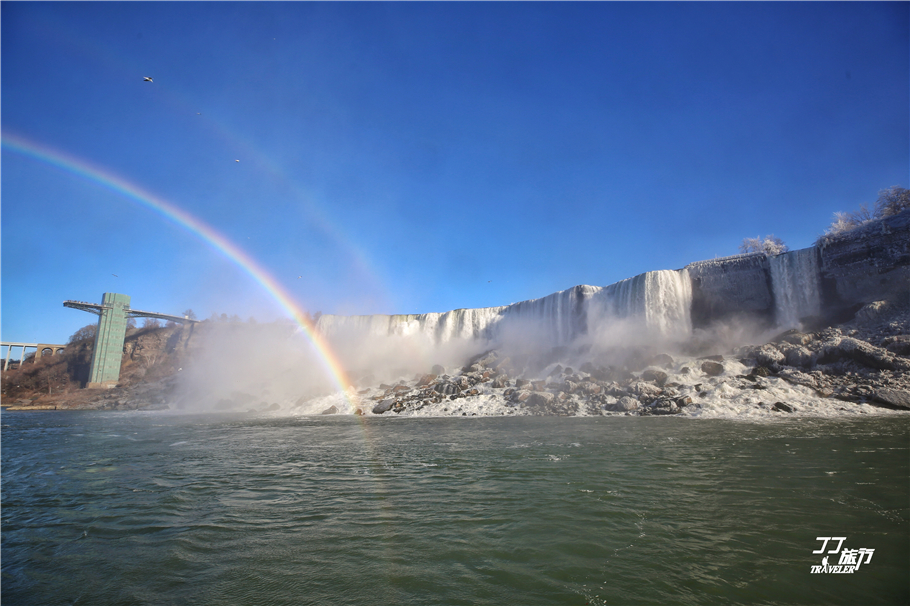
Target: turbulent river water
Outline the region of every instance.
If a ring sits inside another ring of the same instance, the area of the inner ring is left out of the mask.
[[[4,604],[443,604],[905,604],[910,602],[910,419],[890,417],[854,419],[793,419],[760,423],[727,420],[632,417],[412,418],[193,416],[156,413],[59,412],[2,414],[2,600]],[[849,550],[864,550],[859,568],[847,575],[829,572]]]

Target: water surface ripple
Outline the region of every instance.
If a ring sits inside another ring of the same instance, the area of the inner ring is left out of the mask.
[[[910,419],[798,420],[759,424],[730,421],[659,418],[476,418],[402,419],[335,417],[174,416],[169,414],[68,412],[2,414],[2,597],[4,604],[611,604],[905,604],[910,602],[910,485]],[[816,536],[847,536],[846,547],[875,549],[873,560],[851,575],[810,574],[810,566],[821,564]]]

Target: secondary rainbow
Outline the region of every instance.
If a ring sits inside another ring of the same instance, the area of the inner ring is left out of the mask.
[[[196,217],[133,183],[108,171],[65,153],[34,142],[20,136],[4,132],[2,136],[3,147],[29,157],[40,160],[79,177],[101,185],[160,214],[172,222],[196,235],[242,269],[268,293],[294,320],[314,346],[325,369],[349,404],[348,390],[350,383],[342,367],[325,339],[315,330],[315,326],[308,316],[274,277],[253,258],[213,228]]]

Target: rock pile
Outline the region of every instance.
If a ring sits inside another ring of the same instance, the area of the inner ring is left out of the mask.
[[[435,414],[457,414],[466,408],[453,406],[460,400],[498,404],[493,414],[548,415],[670,415],[696,412],[708,399],[740,398],[767,412],[786,414],[799,411],[799,405],[775,400],[772,387],[783,385],[799,386],[818,398],[910,410],[910,312],[889,304],[873,303],[861,309],[852,323],[811,333],[789,330],[763,344],[741,347],[724,355],[677,359],[665,353],[622,367],[597,365],[595,361],[584,362],[576,369],[552,362],[560,352],[552,352],[549,362],[527,356],[507,356],[496,349],[472,358],[464,367],[447,373],[443,367],[433,367],[436,372],[361,391],[361,413],[409,415],[423,410]]]

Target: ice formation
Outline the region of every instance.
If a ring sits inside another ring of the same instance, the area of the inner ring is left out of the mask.
[[[821,301],[820,288],[820,278],[817,249],[813,247],[789,252],[769,258],[772,289],[775,304],[776,322],[780,328],[790,328],[799,327],[802,318],[819,314]]]
[[[534,338],[551,346],[564,346],[591,332],[595,325],[606,324],[619,320],[640,322],[643,328],[661,336],[686,337],[691,331],[690,312],[692,293],[687,270],[650,272],[604,287],[581,285],[537,299],[525,301],[502,307],[455,310],[443,313],[355,316],[321,315],[316,328],[329,339],[405,336],[422,336],[439,345],[458,340],[500,342],[519,332],[531,332]]]

